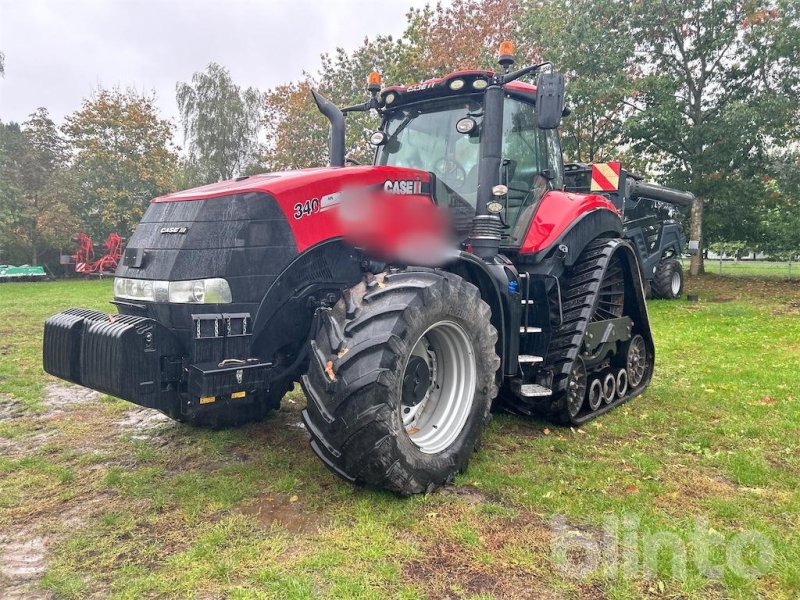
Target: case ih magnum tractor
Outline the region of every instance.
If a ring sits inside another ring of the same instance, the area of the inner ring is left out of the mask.
[[[652,377],[654,353],[638,251],[623,235],[622,207],[603,194],[566,191],[558,130],[564,108],[563,77],[541,64],[510,72],[512,53],[506,44],[501,51],[501,71],[463,71],[407,87],[385,87],[371,74],[368,102],[340,110],[315,92],[316,103],[331,122],[330,167],[251,176],[155,198],[131,238],[115,277],[114,316],[87,309],[69,309],[46,320],[43,367],[51,375],[161,411],[180,421],[217,428],[262,419],[299,380],[308,399],[303,415],[314,453],[335,473],[349,481],[408,494],[427,492],[452,481],[478,446],[495,398],[514,413],[544,415],[561,423],[582,424],[643,392]],[[370,138],[376,149],[374,165],[344,167],[344,113],[377,109],[383,122]],[[446,221],[451,243],[435,245],[436,233]],[[538,74],[537,87],[519,80]]]

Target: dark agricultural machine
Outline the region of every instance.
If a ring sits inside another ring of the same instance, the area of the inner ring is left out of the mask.
[[[658,299],[678,299],[683,291],[683,277],[682,266],[679,260],[684,250],[684,240],[680,218],[680,208],[690,207],[694,200],[693,194],[675,190],[644,182],[641,177],[622,169],[620,163],[602,163],[596,164],[573,163],[565,165],[565,190],[574,192],[602,194],[612,201],[623,217],[624,234],[637,252],[650,297]]]
[[[370,74],[366,103],[340,109],[315,92],[316,105],[331,122],[330,167],[249,176],[154,199],[127,246],[114,282],[114,316],[87,309],[68,309],[45,323],[44,368],[54,376],[164,412],[176,420],[212,427],[235,425],[263,418],[299,380],[308,401],[303,416],[313,450],[332,471],[348,481],[407,494],[427,492],[452,481],[478,447],[493,402],[520,415],[542,415],[564,424],[581,424],[640,394],[651,381],[655,354],[646,307],[642,252],[625,232],[622,215],[627,207],[611,194],[567,190],[558,132],[564,111],[564,79],[547,63],[511,71],[513,49],[501,46],[500,71],[461,71],[411,86],[382,87],[378,74]],[[345,167],[345,113],[372,110],[382,115],[381,127],[367,136],[375,148],[374,165]],[[537,76],[536,86],[519,80]],[[672,193],[651,185],[658,194]]]

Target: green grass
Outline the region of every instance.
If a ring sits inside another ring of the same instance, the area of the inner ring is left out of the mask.
[[[60,598],[104,597],[353,598],[674,597],[797,598],[800,588],[800,286],[779,281],[709,277],[689,280],[688,291],[700,294],[700,303],[655,301],[648,304],[657,345],[657,369],[652,385],[642,397],[579,429],[561,428],[539,421],[497,414],[486,432],[483,446],[455,487],[442,493],[406,499],[353,487],[334,478],[311,454],[304,431],[296,426],[304,399],[298,389],[286,398],[282,410],[263,423],[234,431],[210,432],[168,422],[140,431],[119,425],[132,406],[117,400],[88,401],[50,411],[42,398],[46,384],[56,382],[41,371],[41,331],[44,318],[70,305],[107,308],[109,281],[6,284],[0,286],[0,456],[0,531],[11,536],[47,536],[46,572],[38,585]],[[593,543],[600,542],[604,527],[616,527],[636,549],[636,567],[598,570],[580,579],[563,574],[555,558],[549,520],[557,515]],[[709,553],[714,564],[724,564],[727,550],[756,531],[775,551],[765,575],[748,580],[725,568],[712,579],[697,569],[697,535],[719,542]],[[644,541],[671,541],[688,550],[685,575],[675,579],[670,551],[645,556]]]

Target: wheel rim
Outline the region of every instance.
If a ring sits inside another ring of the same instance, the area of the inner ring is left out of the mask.
[[[403,370],[403,400],[399,408],[404,428],[409,438],[423,453],[434,454],[444,451],[453,444],[463,429],[470,414],[474,400],[477,377],[477,368],[473,346],[465,330],[453,321],[440,321],[427,329],[415,344]],[[417,380],[427,372],[428,380],[421,391]]]
[[[603,396],[602,387],[602,382],[598,379],[594,379],[591,384],[589,388],[588,401],[590,407],[592,411],[596,410],[601,405]]]
[[[603,384],[603,399],[606,404],[610,404],[614,400],[616,396],[616,378],[613,373],[607,373],[604,379]]]
[[[626,395],[628,388],[628,377],[627,373],[625,369],[620,369],[618,372],[616,377],[617,395],[620,399]]]
[[[567,401],[569,413],[571,417],[575,417],[581,410],[586,392],[586,370],[582,359],[578,358],[574,363],[571,371],[567,386]]]
[[[672,295],[677,297],[680,293],[681,289],[681,276],[679,272],[676,271],[672,273],[671,286]]]
[[[632,339],[630,343],[627,355],[627,364],[626,368],[628,376],[628,383],[631,388],[636,388],[643,380],[646,369],[646,350],[644,340],[641,335],[635,335]]]

